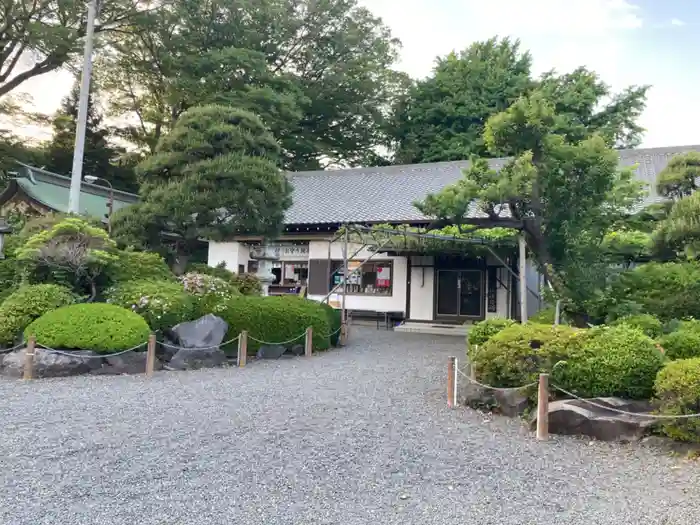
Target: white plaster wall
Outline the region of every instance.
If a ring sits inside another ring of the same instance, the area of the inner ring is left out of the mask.
[[[406,293],[407,261],[405,257],[390,257],[378,252],[371,260],[393,260],[392,295],[383,297],[367,295],[347,295],[346,300],[346,309],[358,310],[405,312],[406,302]],[[309,259],[328,259],[328,241],[311,241],[309,245]],[[331,260],[343,260],[343,242],[333,242],[331,249]],[[352,259],[354,260],[363,260],[374,252],[364,249]],[[348,244],[349,251],[348,256],[352,255],[361,245]],[[309,299],[321,300],[324,296],[310,294]]]
[[[488,272],[486,272],[485,285],[486,285],[485,304],[486,319],[497,317],[508,317],[508,294],[507,289],[501,286],[500,283],[497,283],[496,304],[497,312],[488,312],[488,301],[487,297],[488,291]],[[509,280],[510,273],[502,267],[499,267],[498,274],[500,281],[507,285],[510,281]]]
[[[430,321],[434,319],[434,282],[435,270],[431,267],[411,267],[411,276],[410,319],[417,320]]]
[[[212,267],[217,266],[223,262],[228,270],[234,272],[238,272],[238,266],[243,265],[247,269],[247,264],[250,258],[248,246],[238,242],[214,242],[210,241],[208,244],[208,265]]]

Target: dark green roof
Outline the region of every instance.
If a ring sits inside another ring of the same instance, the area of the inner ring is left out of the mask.
[[[68,213],[68,207],[70,184],[71,178],[27,165],[22,164],[15,180],[19,187],[31,198],[54,211]],[[98,217],[103,217],[107,212],[107,205],[109,198],[109,187],[82,181],[79,204],[79,210],[80,214]],[[114,212],[138,201],[138,195],[118,190],[114,190]]]

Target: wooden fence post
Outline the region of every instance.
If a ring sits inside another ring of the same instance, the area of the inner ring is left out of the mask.
[[[156,334],[151,333],[148,339],[146,359],[146,366],[145,373],[147,377],[152,377],[154,372],[155,364],[156,338]]]
[[[305,343],[305,357],[311,357],[313,352],[313,328],[309,326],[306,330]]]
[[[246,365],[247,353],[247,344],[248,334],[245,330],[240,333],[238,344],[238,361],[239,367],[243,367]]]
[[[456,357],[450,356],[448,359],[447,382],[447,403],[449,408],[454,408],[456,405]]]
[[[549,384],[549,375],[544,373],[539,375],[538,397],[537,412],[537,440],[548,440],[548,415],[549,393],[548,382]]]
[[[347,337],[348,335],[347,326],[346,322],[342,322],[341,325],[340,335],[339,342],[341,346],[345,346],[347,343]]]
[[[34,364],[36,347],[36,340],[35,336],[30,336],[25,351],[25,355],[23,375],[23,380],[29,380],[33,379]]]

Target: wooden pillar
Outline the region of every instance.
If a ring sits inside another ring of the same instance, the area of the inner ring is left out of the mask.
[[[146,366],[145,373],[147,377],[152,377],[154,372],[155,364],[156,339],[156,335],[152,333],[149,336],[147,348],[146,362]]]
[[[449,408],[454,408],[456,404],[456,357],[451,355],[448,359],[447,382],[447,403]]]
[[[548,413],[549,391],[548,384],[549,374],[540,374],[539,378],[538,393],[537,418],[537,440],[548,440]]]
[[[306,330],[305,343],[305,357],[311,357],[313,352],[313,328],[309,326]]]
[[[241,332],[238,342],[238,363],[239,367],[243,367],[246,365],[247,355],[247,344],[248,334],[245,330]]]
[[[527,322],[528,315],[527,314],[527,292],[526,265],[527,261],[526,256],[526,241],[524,233],[521,233],[519,237],[519,269],[520,309],[521,323]]]
[[[25,351],[25,355],[23,375],[23,380],[29,380],[33,379],[34,363],[36,347],[36,340],[35,336],[30,336]]]

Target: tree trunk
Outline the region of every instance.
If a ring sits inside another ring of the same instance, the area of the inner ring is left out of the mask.
[[[172,270],[175,275],[180,276],[184,274],[190,257],[187,255],[176,255],[172,265]]]

